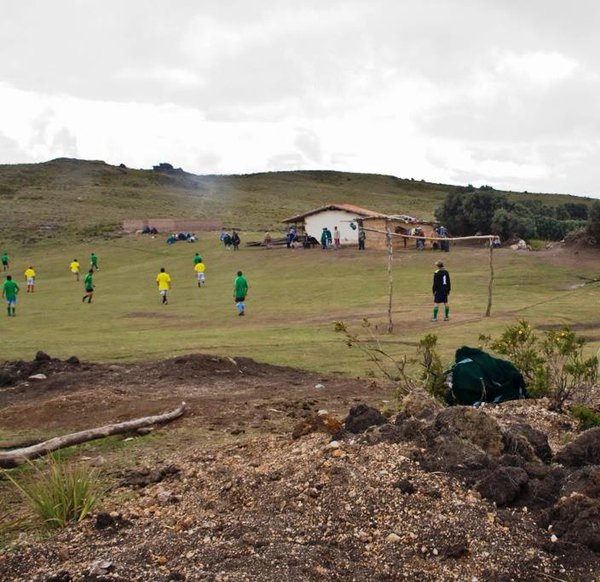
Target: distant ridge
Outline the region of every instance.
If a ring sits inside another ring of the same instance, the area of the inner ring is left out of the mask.
[[[448,193],[462,187],[384,175],[341,172],[329,170],[304,170],[231,175],[195,175],[180,169],[170,172],[114,166],[99,160],[82,160],[71,158],[58,158],[45,162],[32,164],[0,165],[0,200],[3,210],[0,217],[0,240],[31,243],[49,239],[60,240],[77,240],[108,236],[119,230],[123,221],[151,217],[196,219],[229,225],[233,224],[246,231],[283,230],[282,219],[328,204],[350,204],[389,214],[406,214],[429,219]],[[526,199],[540,199],[549,204],[564,203],[565,199],[592,202],[587,198],[564,195],[509,193],[511,197]]]

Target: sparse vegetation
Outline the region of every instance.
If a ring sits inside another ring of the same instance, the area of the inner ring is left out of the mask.
[[[527,382],[529,392],[536,397],[547,396],[550,400],[552,409],[560,411],[568,399],[576,400],[584,395],[598,382],[598,358],[594,356],[586,358],[583,352],[585,339],[578,336],[567,327],[557,330],[548,330],[541,339],[536,335],[528,322],[523,320],[514,325],[507,327],[499,339],[492,341],[489,336],[481,335],[480,340],[485,344],[489,344],[492,350],[509,358],[520,370]]]
[[[587,406],[581,405],[574,405],[569,412],[579,421],[580,430],[587,430],[596,427],[600,427],[600,412],[597,412]]]
[[[49,528],[65,527],[71,521],[80,521],[90,514],[102,495],[102,491],[97,472],[86,466],[71,462],[61,461],[57,455],[48,457],[42,466],[36,463],[30,463],[32,470],[30,474],[20,477],[16,477],[8,471],[4,471],[5,476],[17,488],[29,505],[34,515],[41,519],[44,525]]]
[[[345,323],[338,321],[334,322],[335,331],[344,335],[346,345],[351,348],[357,348],[364,354],[368,362],[372,363],[386,378],[395,382],[397,386],[394,395],[398,401],[404,396],[418,388],[422,387],[440,401],[444,401],[446,389],[444,385],[445,370],[440,357],[436,350],[438,338],[435,334],[428,334],[419,341],[416,356],[410,358],[405,354],[400,357],[394,357],[383,348],[381,341],[375,332],[369,320],[363,319],[362,328],[367,331],[369,337],[363,338],[356,333],[349,331]],[[418,372],[413,372],[416,367]]]

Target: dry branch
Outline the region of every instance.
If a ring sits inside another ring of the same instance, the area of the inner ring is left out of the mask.
[[[111,424],[96,428],[90,429],[53,438],[35,445],[4,452],[0,452],[0,468],[13,468],[31,460],[63,448],[106,437],[116,434],[120,434],[157,424],[163,424],[171,421],[183,415],[186,409],[186,403],[182,402],[179,407],[169,412],[153,416],[149,416],[119,423]]]

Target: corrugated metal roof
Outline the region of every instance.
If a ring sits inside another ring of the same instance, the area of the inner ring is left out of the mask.
[[[282,221],[284,223],[297,222],[309,216],[328,210],[339,210],[348,212],[362,217],[385,218],[385,214],[374,211],[357,206],[348,204],[329,204],[286,219]]]

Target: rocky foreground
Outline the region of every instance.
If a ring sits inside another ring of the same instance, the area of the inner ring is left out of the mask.
[[[397,418],[388,419],[364,404],[353,408],[343,425],[325,412],[309,411],[292,436],[267,435],[213,448],[175,452],[157,466],[111,474],[116,485],[100,513],[43,541],[25,535],[0,555],[2,580],[69,581],[74,580],[470,580],[596,580],[600,573],[600,428],[586,431],[567,445],[561,444],[570,422],[567,416],[553,413],[531,400],[480,409],[460,407],[439,410],[421,398],[411,398]]]

